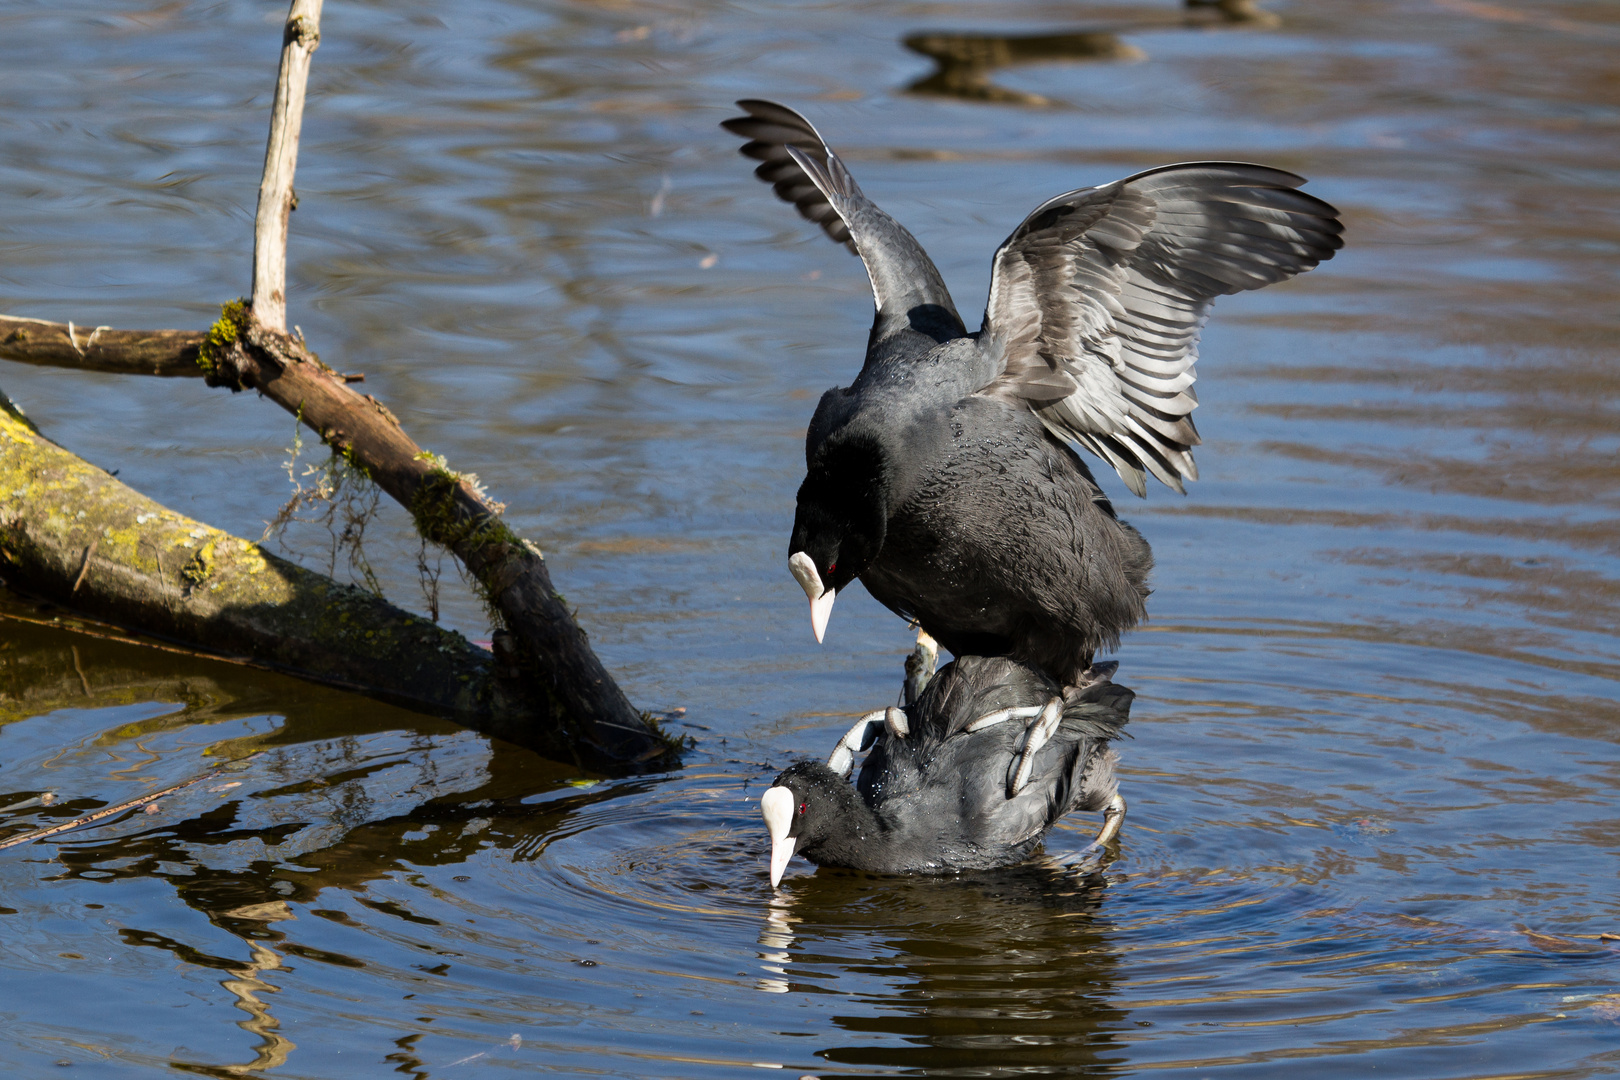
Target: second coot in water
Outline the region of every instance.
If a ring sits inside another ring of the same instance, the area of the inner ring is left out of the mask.
[[[772,841],[771,883],[776,886],[794,853],[818,864],[887,873],[935,873],[1003,866],[1022,861],[1039,848],[1050,826],[1070,810],[1104,810],[1107,819],[1094,848],[1111,838],[1125,812],[1114,775],[1115,755],[1109,745],[1127,721],[1133,692],[1108,681],[1115,664],[1101,665],[1087,673],[1086,684],[1062,690],[1039,671],[1009,658],[966,656],[940,669],[912,706],[877,711],[862,720],[841,740],[828,763],[802,760],[782,772],[760,800]],[[853,786],[849,779],[856,751],[874,743]]]
[[[1145,616],[1150,547],[1115,511],[1069,443],[1074,441],[1111,464],[1139,496],[1149,473],[1178,491],[1197,474],[1190,451],[1200,440],[1190,418],[1198,335],[1216,296],[1270,285],[1316,266],[1343,245],[1335,208],[1298,190],[1303,178],[1252,163],[1208,162],[1164,166],[1106,185],[1063,193],[1036,208],[997,250],[983,326],[969,334],[934,264],[908,231],[864,196],[844,164],[803,117],[778,103],[739,101],[748,115],[725,121],[776,193],[863,259],[877,306],[864,366],[852,385],[825,393],[807,431],[807,465],[790,544],[790,568],[810,599],[813,630],[820,641],[836,595],[858,576],[877,600],[920,626],[955,654],[1012,654],[1068,685],[1082,678],[1097,648],[1110,647]]]

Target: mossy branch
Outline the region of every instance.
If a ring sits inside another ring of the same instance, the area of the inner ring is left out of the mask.
[[[452,552],[475,582],[495,621],[510,635],[512,663],[531,694],[537,721],[552,728],[575,752],[582,764],[620,769],[662,759],[667,765],[677,744],[652,727],[629,702],[589,646],[588,640],[553,586],[540,549],[516,534],[500,517],[504,506],[488,497],[473,474],[456,472],[439,456],[423,451],[402,429],[396,417],[375,398],[353,391],[343,377],[318,360],[300,338],[270,330],[229,305],[221,312],[219,348],[209,350],[213,368],[206,381],[211,385],[257,390],[286,409],[411,513],[422,537]]]

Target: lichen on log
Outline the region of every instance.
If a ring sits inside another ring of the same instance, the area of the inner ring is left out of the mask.
[[[534,705],[491,654],[456,634],[389,604],[373,594],[294,565],[245,540],[167,509],[52,442],[12,409],[0,406],[0,576],[8,585],[102,619],[225,655],[445,717],[554,757],[573,757],[570,746],[551,725],[536,723]]]
[[[359,468],[388,495],[411,511],[421,536],[448,549],[467,568],[494,615],[510,635],[511,658],[547,720],[576,751],[602,761],[634,766],[665,755],[672,760],[679,743],[664,734],[650,715],[636,711],[591,648],[586,637],[556,592],[539,548],[518,536],[499,517],[503,507],[489,498],[470,475],[453,472],[442,459],[421,449],[380,401],[352,390],[341,376],[313,355],[302,340],[233,315],[229,304],[212,332],[228,343],[210,351],[209,385],[256,390],[298,417],[334,451]]]
[[[442,459],[423,453],[382,403],[347,388],[358,377],[335,373],[285,327],[287,218],[296,204],[293,183],[310,57],[319,42],[322,0],[292,0],[283,34],[283,48],[255,223],[252,301],[230,301],[208,333],[119,331],[97,326],[81,347],[75,326],[0,316],[0,356],[32,363],[106,371],[203,376],[209,386],[258,390],[315,431],[326,445],[411,512],[423,537],[450,550],[473,577],[501,631],[496,636],[496,668],[529,705],[528,711],[485,707],[482,718],[519,722],[520,744],[559,747],[577,760],[608,768],[674,765],[682,742],[665,734],[649,714],[637,712],[608,673],[553,586],[541,551],[501,522],[502,506],[487,497],[469,474],[452,473]],[[153,567],[136,573],[124,593],[95,588],[87,597],[134,616],[143,629],[192,633],[203,626],[181,617],[182,601],[202,608],[229,579],[247,598],[230,611],[229,637],[280,658],[274,636],[262,632],[244,612],[270,610],[268,599],[250,596],[257,565],[292,568],[241,542],[157,507],[138,522],[180,520],[189,538],[168,534],[169,555],[181,564],[168,568],[156,542],[108,523],[99,536],[81,523],[90,510],[60,528],[28,519],[48,507],[6,517],[0,502],[0,533],[12,528],[18,573],[46,594],[66,592],[74,600],[100,559],[97,548],[104,536],[117,550],[120,570],[137,566],[142,541],[153,545]],[[319,620],[320,611],[297,608],[314,590],[337,611],[348,601],[329,585],[294,590],[279,598],[289,616]],[[65,578],[68,540],[85,543],[78,568]],[[18,433],[25,429],[48,446],[19,416],[10,416]],[[7,535],[0,535],[0,572],[4,571]],[[293,666],[314,660],[298,653]],[[97,353],[97,342],[116,343]]]

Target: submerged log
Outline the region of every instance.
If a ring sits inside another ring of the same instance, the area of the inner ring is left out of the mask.
[[[410,511],[420,536],[451,551],[465,566],[511,636],[515,655],[530,685],[545,693],[548,716],[576,743],[612,761],[638,762],[665,752],[671,745],[636,711],[598,659],[552,583],[540,548],[515,534],[500,518],[500,509],[464,475],[451,471],[442,459],[421,449],[403,430],[394,415],[375,398],[350,389],[344,377],[324,364],[298,339],[257,324],[244,304],[228,304],[202,355],[209,385],[258,390],[319,434],[323,442]]]
[[[0,408],[0,577],[8,585],[105,620],[230,657],[441,716],[553,757],[576,757],[576,748],[561,730],[537,716],[535,704],[504,662],[455,633],[397,608],[371,593],[296,566],[245,540],[169,510],[53,443],[12,408]],[[581,763],[598,766],[617,764],[587,751]]]

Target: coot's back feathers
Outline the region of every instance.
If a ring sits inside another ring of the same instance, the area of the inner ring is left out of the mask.
[[[999,399],[971,395],[951,408],[943,423],[951,445],[934,459],[924,480],[890,513],[881,547],[860,576],[868,591],[885,606],[915,620],[955,655],[1009,655],[1036,666],[1062,684],[1074,683],[1091,664],[1095,650],[1117,646],[1121,632],[1145,618],[1152,556],[1148,545],[1132,526],[1118,518],[1079,455],[1049,436],[1030,412]]]

